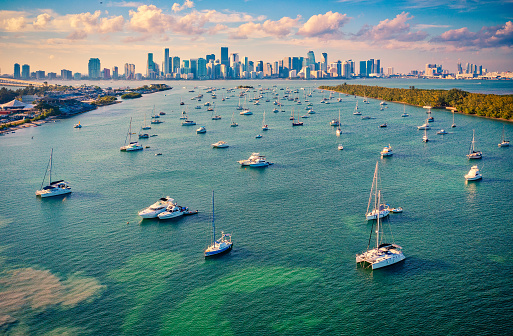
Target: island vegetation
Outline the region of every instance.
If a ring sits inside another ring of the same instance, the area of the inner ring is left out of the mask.
[[[142,94],[137,92],[130,92],[122,95],[121,96],[122,99],[133,99],[142,97]]]
[[[96,100],[90,103],[93,105],[98,106],[104,106],[114,104],[118,102],[116,97],[114,96],[107,95],[107,96],[100,97]]]
[[[347,94],[352,95],[364,96],[387,101],[399,102],[419,106],[430,106],[434,108],[444,108],[451,107],[461,113],[509,120],[513,120],[513,95],[503,95],[472,93],[457,89],[444,90],[426,89],[418,89],[411,85],[408,89],[400,88],[391,88],[375,86],[357,85],[350,85],[346,83],[336,86],[321,86],[320,89],[330,90]]]

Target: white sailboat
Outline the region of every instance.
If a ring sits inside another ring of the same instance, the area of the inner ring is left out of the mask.
[[[338,123],[336,131],[336,136],[340,136],[341,134],[341,126],[340,128],[341,123],[340,110],[339,111],[339,116]]]
[[[147,125],[146,120],[146,114],[144,117],[144,122],[142,127],[140,128],[143,130],[147,130],[151,129],[151,126]]]
[[[503,124],[503,129],[501,141],[498,145],[498,147],[508,147],[509,145],[509,141],[507,140],[505,140],[504,131],[504,126]]]
[[[452,111],[453,113],[453,122],[451,126],[451,128],[455,128],[456,126],[454,119],[454,110]]]
[[[268,126],[265,122],[265,110],[263,114],[262,130],[266,131],[269,130]]]
[[[233,113],[231,122],[230,126],[233,127],[237,127],[238,125],[238,123],[234,122],[234,113]]]
[[[401,116],[402,117],[408,117],[409,115],[410,114],[406,113],[405,108],[406,103],[405,105],[404,103],[403,108],[404,106],[403,113]]]
[[[131,140],[131,136],[136,133],[132,133],[131,129],[131,125],[132,119],[131,117],[127,135],[125,139],[125,145],[121,147],[120,146],[120,151],[133,151],[142,150],[143,148],[144,147],[137,142],[138,141],[132,142]],[[127,142],[127,138],[128,140],[128,145]]]
[[[427,134],[427,129],[425,128],[424,130],[424,134],[422,140],[424,142],[428,142],[429,140]]]
[[[379,203],[377,200],[378,198],[378,193],[380,196],[380,190],[378,190],[378,161],[376,165],[371,188],[368,205],[366,213],[366,219],[371,220],[386,217],[390,212],[390,211],[387,205]],[[371,204],[373,209],[369,211]],[[371,203],[374,199],[374,204]]]
[[[53,148],[52,148],[49,162],[48,163],[46,171],[44,175],[40,190],[36,190],[36,196],[39,196],[43,198],[47,197],[56,196],[67,194],[72,192],[68,182],[63,181],[65,180],[52,181],[53,157]],[[46,175],[49,171],[49,184],[43,187],[45,181]]]
[[[214,190],[212,193],[212,230],[211,245],[207,247],[207,248],[204,252],[204,257],[209,257],[222,254],[231,251],[233,244],[231,240],[231,234],[225,234],[223,231],[220,239],[216,240],[215,237],[215,223],[214,218],[215,220],[214,211]]]
[[[361,113],[358,108],[358,101],[356,101],[355,112],[354,110],[353,115],[361,115]]]
[[[468,159],[481,159],[482,157],[482,152],[480,151],[475,151],[475,132],[473,129],[473,136],[469,151],[469,154],[467,154]]]
[[[370,246],[370,237],[369,239],[369,243],[366,251],[356,255],[356,263],[366,267],[371,267],[373,270],[397,263],[405,259],[405,257],[400,246],[393,243],[384,243],[384,237],[383,226],[379,217],[376,222],[376,246],[371,249]],[[378,191],[376,200],[376,204],[380,204],[380,192]],[[373,231],[374,227],[371,227],[371,236]]]

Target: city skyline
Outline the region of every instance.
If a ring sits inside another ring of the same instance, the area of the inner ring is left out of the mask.
[[[170,56],[178,56],[182,59],[195,59],[212,53],[221,61],[220,47],[228,47],[230,53],[237,52],[239,56],[271,63],[286,57],[298,56],[306,57],[308,51],[314,50],[320,60],[321,53],[327,53],[331,61],[381,59],[381,64],[395,68],[395,72],[406,73],[414,69],[422,70],[427,63],[440,64],[451,72],[456,72],[457,62],[481,64],[490,71],[512,71],[513,25],[512,21],[513,2],[487,1],[454,1],[448,4],[437,1],[416,0],[407,2],[346,0],[309,2],[305,1],[239,1],[228,4],[218,1],[153,2],[99,1],[95,3],[83,4],[50,0],[45,2],[28,0],[21,4],[3,3],[0,12],[0,28],[3,32],[0,68],[2,74],[12,74],[15,63],[30,65],[31,71],[42,70],[59,73],[63,68],[82,73],[88,73],[87,63],[90,58],[100,58],[103,68],[123,67],[125,63],[134,64],[137,73],[146,68],[147,54],[154,53],[156,64],[162,64],[165,48],[169,48]]]

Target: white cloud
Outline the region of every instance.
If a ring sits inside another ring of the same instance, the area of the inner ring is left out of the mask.
[[[397,15],[394,19],[388,19],[381,21],[377,26],[364,26],[356,35],[357,39],[363,39],[378,42],[382,42],[391,40],[404,41],[419,41],[423,40],[427,37],[427,33],[420,31],[412,32],[407,21],[413,19],[413,16],[409,16],[408,12],[403,12]]]
[[[511,48],[513,45],[513,22],[508,20],[505,24],[491,27],[483,27],[479,32],[472,32],[466,27],[450,30],[445,32],[438,37],[434,37],[431,41],[441,43],[465,50],[477,50],[485,48]]]
[[[169,28],[173,20],[171,16],[162,13],[162,9],[160,9],[153,5],[144,5],[138,7],[136,11],[132,10],[129,11],[130,18],[129,25],[130,29],[140,32],[149,33],[165,33]]]
[[[181,7],[179,3],[174,3],[171,9],[176,13],[177,12],[181,11],[185,9],[193,8],[194,6],[194,5],[193,1],[187,0],[185,0],[185,1]]]
[[[38,15],[36,19],[32,24],[35,29],[46,29],[48,25],[51,21],[53,19],[51,15],[47,13],[43,13],[43,14]]]
[[[341,14],[337,12],[330,11],[325,14],[314,15],[301,27],[297,33],[298,35],[302,35],[306,37],[331,38],[341,37],[343,34],[339,29],[352,19],[345,14]]]
[[[236,39],[246,39],[250,36],[254,38],[259,38],[272,36],[273,37],[282,38],[291,34],[293,28],[297,27],[302,16],[298,16],[294,19],[288,17],[284,17],[277,21],[267,20],[262,23],[258,23],[250,22],[240,25],[235,32],[230,35],[231,38]]]

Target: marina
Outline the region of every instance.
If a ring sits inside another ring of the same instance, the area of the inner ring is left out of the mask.
[[[249,82],[183,81],[173,89],[80,114],[81,130],[74,129],[78,116],[27,128],[0,137],[1,173],[0,255],[4,272],[0,276],[4,290],[28,295],[13,295],[0,306],[5,328],[21,324],[43,335],[63,326],[76,328],[86,335],[146,334],[182,335],[232,334],[301,335],[334,334],[367,335],[404,330],[428,330],[435,334],[506,334],[513,326],[503,313],[513,308],[510,291],[512,286],[511,217],[513,150],[496,145],[501,138],[511,138],[513,123],[436,110],[431,129],[417,130],[426,120],[425,109],[387,101],[387,109],[380,110],[382,100],[351,96],[326,98],[316,82],[265,80],[250,82],[252,86],[239,101],[262,94],[259,105],[251,105],[253,116],[236,113],[241,89],[228,90]],[[355,266],[355,255],[364,251],[374,220],[367,221],[365,216],[376,159],[379,163],[381,199],[396,207],[378,222],[386,228],[391,225],[395,240],[404,250],[406,259],[377,270]],[[74,187],[71,194],[43,199],[35,196],[51,148],[55,149],[58,174]],[[195,216],[169,213],[169,220],[139,217],[139,212],[165,196],[169,195],[191,209],[200,210]],[[215,189],[215,222],[218,229],[234,235],[232,251],[214,259],[204,257],[213,231],[213,191]],[[151,116],[154,107],[164,122],[150,125],[155,136],[140,140],[145,149],[122,153],[119,146]],[[305,127],[291,127],[290,114],[295,106],[297,122],[298,104],[283,97],[287,90],[300,97],[310,92],[315,112],[302,121]],[[478,164],[485,177],[472,183],[464,177],[475,163],[467,158],[473,129],[482,158]],[[216,87],[215,113],[226,117],[212,121],[212,113],[189,99]],[[275,163],[269,168],[252,168],[239,164],[256,152]],[[209,132],[197,136],[195,127],[182,127],[184,110]],[[56,286],[50,300],[32,309],[29,302],[40,302],[48,283]],[[344,147],[330,124],[338,113]],[[279,112],[265,114],[273,109],[274,91],[282,105]],[[273,127],[261,139],[254,138],[267,123]],[[380,152],[388,145],[395,155],[382,158]],[[429,144],[420,141],[421,134],[430,134]],[[356,109],[372,119],[352,116]],[[381,305],[394,306],[394,312],[380,309]],[[454,322],[451,314],[458,306],[458,320]],[[441,129],[448,130],[442,137],[434,134]],[[23,216],[18,210],[23,201]]]

